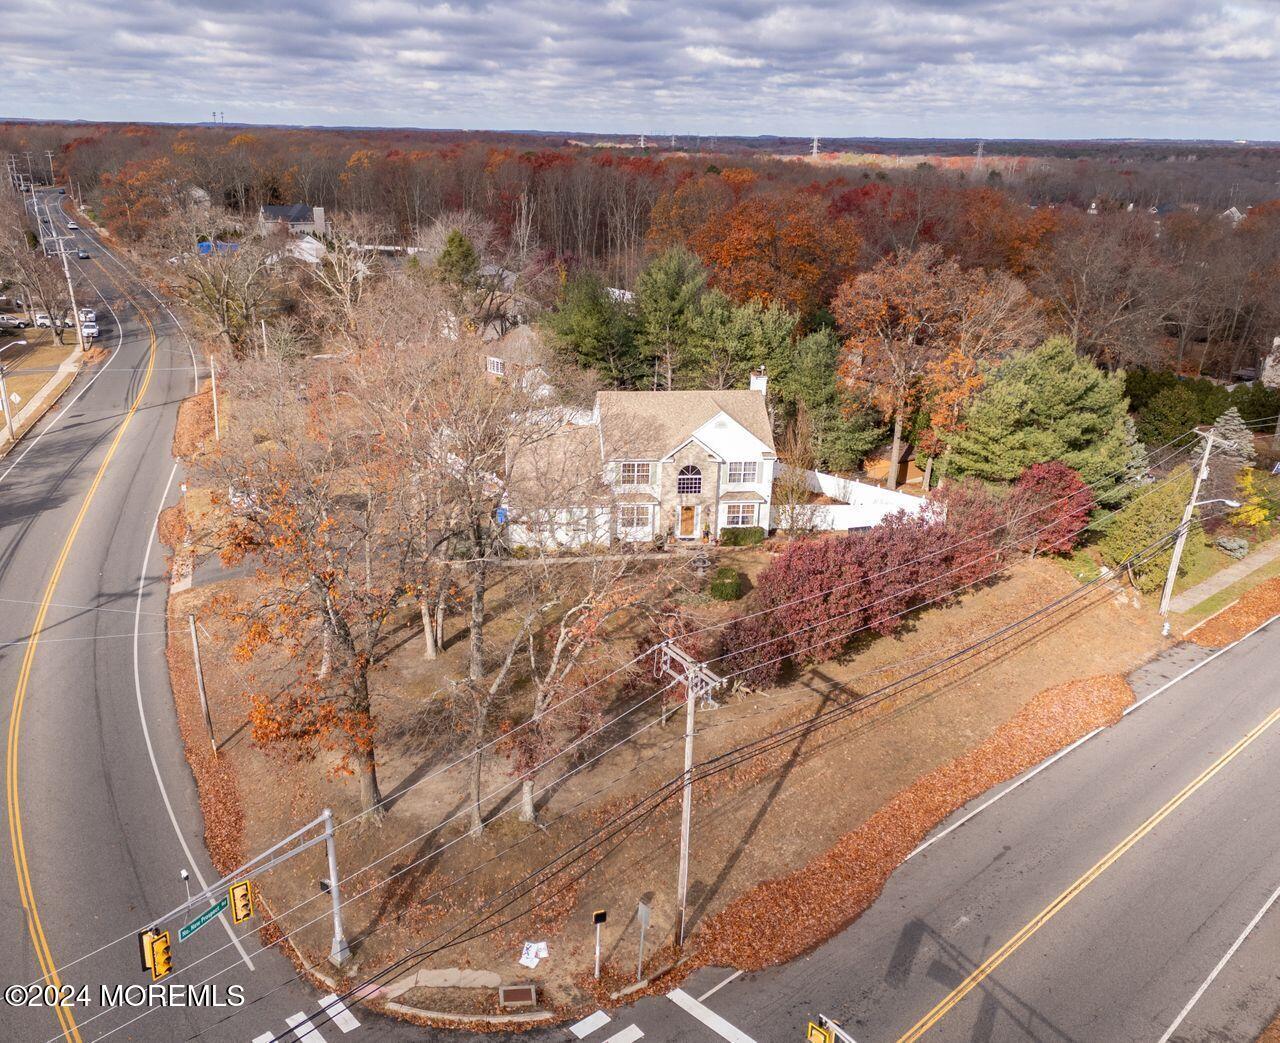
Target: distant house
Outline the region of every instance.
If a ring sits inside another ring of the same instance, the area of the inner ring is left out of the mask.
[[[306,204],[292,204],[288,205],[266,205],[261,207],[259,217],[260,227],[264,233],[283,227],[290,235],[318,234],[323,236],[327,230],[324,208],[311,206]]]
[[[540,396],[552,393],[549,374],[550,354],[538,333],[530,325],[519,325],[498,338],[485,341],[482,355],[485,373],[492,379],[518,381],[528,391]]]
[[[1233,226],[1239,224],[1247,215],[1248,208],[1244,211],[1233,205],[1219,215],[1221,219],[1230,221]]]

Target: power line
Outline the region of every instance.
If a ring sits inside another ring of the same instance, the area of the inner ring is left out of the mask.
[[[933,672],[944,669],[1036,620],[1079,598],[1103,580],[1099,577],[962,649],[864,697],[860,701],[837,707],[720,754],[699,765],[695,777],[698,782],[788,743],[796,733],[808,734],[900,693],[897,689],[909,680],[912,688]],[[602,826],[489,901],[488,905],[542,875],[590,839],[603,833],[609,834],[550,874],[554,877],[618,835],[631,829],[674,795],[683,780],[683,772],[640,799],[613,821],[635,814],[636,818],[616,826]],[[340,998],[347,1000],[412,962],[415,967],[443,950],[490,933],[526,915],[565,888],[557,890],[522,913],[478,933],[470,933],[536,889],[541,884],[535,883],[467,928],[460,926],[450,940],[425,952],[426,947],[447,935],[447,930],[434,936],[345,992]],[[1178,535],[1181,525],[1130,557],[1124,564],[1136,564]],[[321,1017],[312,1021],[318,1028],[333,1018],[323,1008]],[[297,975],[265,994],[250,1001],[250,1005],[296,979]],[[564,886],[570,886],[594,867],[590,866]],[[270,1043],[280,1043],[285,1036],[275,1035]],[[221,1024],[246,1008],[241,1008],[217,1024]]]

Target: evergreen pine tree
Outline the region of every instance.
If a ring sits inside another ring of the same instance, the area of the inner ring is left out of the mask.
[[[600,278],[593,274],[581,274],[567,282],[558,306],[546,319],[546,325],[555,336],[558,349],[569,356],[577,365],[595,370],[614,388],[643,387],[647,373],[644,360],[636,346],[633,321],[625,306],[610,294]]]
[[[698,310],[698,303],[706,283],[706,274],[698,257],[682,247],[674,247],[657,256],[640,274],[635,290],[636,339],[648,367],[654,373],[653,388],[668,390],[680,384],[678,371],[687,363],[687,347]]]
[[[1239,410],[1233,406],[1216,419],[1213,430],[1216,444],[1220,445],[1225,455],[1240,463],[1251,463],[1256,457],[1256,450],[1252,431],[1244,421]]]
[[[1104,505],[1118,502],[1127,492],[1122,478],[1134,467],[1136,451],[1130,440],[1123,374],[1108,374],[1077,354],[1070,340],[1053,337],[1040,347],[1009,359],[989,373],[987,382],[964,415],[962,429],[950,436],[949,476],[971,475],[990,481],[1011,482],[1033,464],[1057,460],[1077,471]]]

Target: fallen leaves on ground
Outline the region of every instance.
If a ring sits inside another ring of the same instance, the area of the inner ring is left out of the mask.
[[[1190,636],[1195,643],[1211,648],[1220,648],[1238,640],[1270,619],[1280,613],[1280,577],[1267,580],[1245,593],[1236,603],[1198,627]]]
[[[214,436],[212,394],[208,389],[198,394],[187,398],[181,402],[174,434],[172,450],[175,456],[184,459],[192,457],[200,451],[204,443]]]
[[[1102,676],[1069,682],[1041,692],[978,747],[927,774],[895,796],[860,828],[845,835],[825,854],[792,873],[757,885],[710,919],[701,937],[697,961],[752,970],[788,961],[808,951],[842,929],[871,905],[896,867],[948,815],[993,786],[1014,777],[1097,727],[1113,724],[1134,696],[1123,676]]]

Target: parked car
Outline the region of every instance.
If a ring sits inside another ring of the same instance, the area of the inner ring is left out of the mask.
[[[28,327],[29,323],[23,316],[4,315],[0,315],[0,329],[24,329]]]
[[[41,312],[36,312],[34,318],[34,325],[38,328],[53,328],[53,321],[47,313]]]
[[[89,321],[82,324],[81,329],[82,336],[87,340],[96,339],[99,335],[99,328],[96,322]]]

